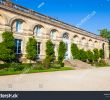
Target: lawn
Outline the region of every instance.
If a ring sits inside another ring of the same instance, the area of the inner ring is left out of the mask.
[[[36,73],[45,72],[49,72],[60,71],[73,70],[75,69],[68,67],[62,67],[60,68],[52,68],[39,70],[32,69],[30,70],[16,71],[11,70],[13,71],[10,70],[5,70],[7,69],[0,70],[0,76],[9,75],[23,74]]]

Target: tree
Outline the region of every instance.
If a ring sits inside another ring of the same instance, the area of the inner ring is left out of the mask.
[[[97,62],[98,62],[100,55],[99,50],[97,49],[95,49],[93,50],[94,54],[94,61]]]
[[[71,52],[74,59],[80,59],[79,56],[79,50],[76,44],[72,43],[71,46]]]
[[[62,40],[59,45],[58,52],[58,60],[59,64],[63,65],[62,64],[64,59],[65,59],[65,55],[67,48],[66,50],[66,45]]]
[[[46,68],[50,67],[50,64],[52,61],[53,63],[55,58],[54,45],[51,41],[52,40],[48,40],[46,43],[46,52],[45,65]]]
[[[12,32],[3,32],[2,36],[3,40],[0,44],[0,60],[1,60],[7,63],[10,62],[12,62],[15,58],[15,51],[14,53],[15,49],[15,44],[13,34]]]
[[[104,59],[104,50],[102,49],[99,50],[100,58],[103,59]]]
[[[86,50],[85,52],[82,48],[80,51],[79,49],[79,57],[81,61],[86,62],[87,60],[87,55]]]
[[[98,30],[100,31],[100,36],[109,40],[110,40],[110,31],[107,29]]]
[[[100,37],[101,35],[104,39],[105,38],[109,40],[109,48],[110,50],[110,31],[107,29],[98,30],[100,31]],[[110,55],[110,51],[109,50],[109,55]]]
[[[27,42],[26,49],[27,55],[26,56],[28,60],[29,58],[30,62],[31,64],[31,60],[35,60],[36,60],[37,54],[37,40],[36,42],[35,38],[29,38],[29,41]]]
[[[92,51],[88,50],[87,53],[87,58],[89,62],[89,63],[93,63],[94,59],[94,56]]]

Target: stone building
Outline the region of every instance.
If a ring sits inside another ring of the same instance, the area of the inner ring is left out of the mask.
[[[92,50],[95,48],[100,49],[104,49],[105,56],[105,60],[109,58],[109,49],[108,40],[107,40],[87,31],[76,27],[60,21],[52,18],[48,16],[46,16],[32,10],[25,8],[21,6],[8,1],[1,0],[0,3],[0,41],[2,41],[2,32],[7,31],[12,31],[15,39],[16,45],[16,53],[17,55],[21,55],[22,53],[22,59],[25,63],[26,48],[26,44],[29,38],[35,36],[36,40],[37,38],[38,55],[38,59],[44,59],[45,57],[45,49],[46,41],[50,39],[51,39],[55,46],[55,54],[57,58],[57,51],[59,43],[62,40],[66,43],[67,47],[67,51],[65,57],[65,59],[71,59],[71,53],[70,46],[71,48],[71,43],[73,43],[77,44],[79,48],[86,50]]]

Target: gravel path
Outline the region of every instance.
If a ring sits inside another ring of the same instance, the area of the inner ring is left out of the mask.
[[[91,69],[77,70],[66,71],[54,72],[50,72],[40,73],[30,74],[18,75],[4,76],[0,76],[0,91],[34,91],[110,91],[110,67],[107,67],[103,68],[95,68]]]

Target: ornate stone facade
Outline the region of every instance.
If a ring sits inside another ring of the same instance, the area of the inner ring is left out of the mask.
[[[40,44],[39,47],[40,52],[39,53],[39,57],[40,59],[44,59],[45,57],[45,49],[46,41],[50,39],[52,40],[52,41],[55,45],[55,52],[56,56],[58,55],[57,52],[58,46],[60,41],[63,40],[67,45],[68,50],[67,51],[66,59],[70,59],[71,57],[71,51],[70,49],[71,43],[75,43],[77,44],[79,48],[86,50],[92,50],[95,48],[100,49],[104,49],[105,55],[105,59],[108,59],[109,57],[109,49],[108,40],[105,39],[92,33],[88,32],[84,30],[57,20],[47,16],[43,15],[31,10],[15,4],[1,0],[0,3],[0,41],[2,41],[2,37],[1,36],[2,32],[7,31],[12,31],[15,38],[22,41],[21,44],[21,51],[23,55],[22,58],[25,58],[26,52],[26,44],[29,38],[35,36],[35,37],[39,43]]]

